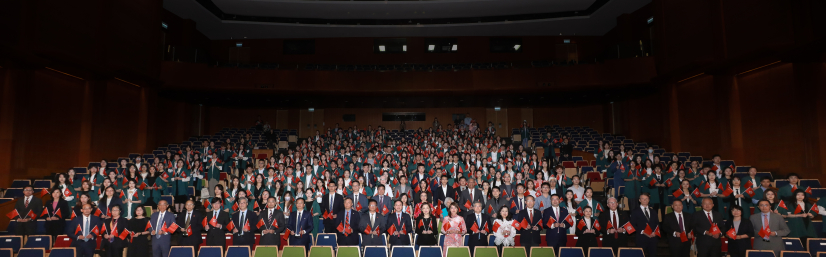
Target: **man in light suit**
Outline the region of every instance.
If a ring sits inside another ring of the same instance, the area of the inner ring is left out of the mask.
[[[377,212],[377,202],[372,199],[369,202],[369,207],[367,212],[363,216],[364,218],[360,220],[358,227],[358,231],[361,235],[362,241],[362,245],[384,245],[382,232],[387,228],[383,227],[387,224],[386,223],[384,216]],[[365,232],[368,225],[370,228],[369,234]]]
[[[96,226],[100,230],[102,224],[100,218],[91,214],[92,206],[89,204],[84,204],[81,209],[82,215],[77,217],[71,221],[70,225],[66,227],[66,234],[73,239],[72,246],[76,248],[77,257],[93,257],[96,246],[96,236],[92,231]],[[77,231],[77,227],[82,230]]]
[[[758,203],[758,207],[761,212],[751,215],[750,220],[755,230],[755,237],[753,243],[753,248],[756,250],[770,250],[774,251],[775,256],[780,256],[780,251],[784,250],[785,246],[782,237],[786,236],[791,232],[785,221],[780,215],[771,211],[771,204],[766,200],[760,200]],[[760,233],[768,224],[769,235],[761,238]]]
[[[726,232],[722,230],[724,223],[721,214],[713,209],[714,203],[711,198],[703,198],[702,205],[703,210],[694,213],[692,219],[692,229],[696,237],[695,245],[698,251],[697,256],[701,256],[720,257],[722,244],[720,238]],[[716,225],[720,231],[716,233],[711,232],[712,224]]]
[[[542,224],[547,228],[546,233],[546,242],[548,246],[553,247],[555,252],[558,252],[560,246],[566,246],[567,238],[567,229],[569,224],[564,221],[568,214],[567,209],[560,206],[560,196],[556,194],[551,196],[551,207],[547,208],[543,211],[543,215]],[[546,226],[552,217],[555,220],[550,227]]]
[[[313,230],[312,217],[312,213],[304,209],[305,205],[304,199],[300,198],[295,201],[296,211],[291,212],[288,223],[288,229],[290,230],[289,245],[303,245],[308,253],[313,242],[310,234]]]
[[[169,226],[175,222],[175,217],[173,213],[167,211],[168,204],[164,199],[158,202],[158,212],[153,213],[150,219],[150,221],[152,228],[152,246],[153,256],[158,257],[168,257],[170,249],[170,244],[171,234],[163,230],[164,225]]]

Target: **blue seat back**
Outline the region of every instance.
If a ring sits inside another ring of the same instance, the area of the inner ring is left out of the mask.
[[[4,198],[18,198],[23,196],[23,188],[8,188],[5,193],[4,196]]]
[[[335,250],[337,249],[337,238],[335,233],[320,233],[318,234],[317,235],[316,242],[315,246],[332,246],[334,251]]]
[[[618,253],[618,257],[644,257],[644,253],[642,249],[643,248],[619,248]]]
[[[17,257],[45,257],[45,249],[41,248],[22,248],[18,253]]]
[[[589,250],[588,256],[591,257],[614,257],[614,253],[612,249],[610,248],[606,248],[591,247]]]
[[[809,238],[806,243],[808,247],[809,252],[814,256],[819,252],[826,252],[826,239],[822,238]]]
[[[367,246],[364,251],[364,255],[362,256],[379,257],[388,257],[387,249],[386,247],[372,246]]]
[[[190,246],[173,246],[171,248],[168,256],[183,257],[195,257],[194,247]]]
[[[3,248],[1,249],[0,250],[0,257],[13,257],[13,253],[12,249],[7,248]]]
[[[24,248],[42,248],[46,250],[50,249],[52,245],[52,240],[51,236],[46,235],[46,236],[41,235],[39,236],[29,236],[25,243]]]
[[[250,248],[247,246],[229,246],[226,253],[226,257],[250,257]]]
[[[800,239],[796,238],[783,238],[784,243],[786,252],[787,251],[805,251],[805,249]]]
[[[29,180],[14,180],[11,185],[10,187],[13,188],[22,188],[31,185],[31,181]]]
[[[220,246],[203,246],[199,248],[198,256],[201,257],[222,257],[223,255],[223,248]]]
[[[11,248],[15,254],[16,253],[22,248],[22,236],[10,235],[6,235],[8,236],[0,236],[0,248]]]
[[[442,256],[442,249],[441,247],[433,246],[421,246],[419,250],[419,255],[417,256],[436,256],[434,257]]]
[[[414,250],[412,246],[394,246],[392,250],[391,257],[416,257],[415,254]]]
[[[63,248],[53,248],[48,256],[53,257],[76,257],[76,252],[74,247],[67,247]]]
[[[559,252],[559,256],[562,257],[585,257],[584,253],[582,249],[583,248],[575,247],[560,247]]]
[[[774,252],[770,251],[762,250],[764,251],[752,250],[747,250],[746,255],[746,257],[775,257]]]
[[[812,257],[812,256],[809,252],[803,251],[781,251],[781,256],[784,257]]]

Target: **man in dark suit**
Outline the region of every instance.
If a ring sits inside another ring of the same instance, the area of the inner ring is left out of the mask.
[[[465,213],[469,213],[469,211],[464,205],[468,202],[474,204],[477,202],[483,202],[483,194],[481,190],[476,187],[468,187],[460,193],[460,198],[459,203],[460,207]],[[464,179],[463,177],[460,181]]]
[[[565,219],[568,215],[566,208],[560,207],[560,196],[554,193],[551,197],[551,207],[547,208],[543,211],[543,223],[547,229],[546,232],[546,241],[547,245],[554,248],[555,252],[558,252],[560,246],[566,246],[567,240],[567,229],[570,224],[566,223]],[[550,226],[546,226],[552,217],[554,221]]]
[[[510,207],[510,211],[514,216],[521,213],[519,211],[526,209],[528,206],[532,208],[535,205],[526,205],[526,197],[524,196],[525,188],[523,184],[518,184],[516,187],[516,191],[515,196],[511,198],[508,204],[509,209]]]
[[[161,228],[165,226],[167,227],[176,221],[173,213],[167,211],[168,207],[168,203],[164,200],[160,200],[158,204],[158,212],[153,213],[151,216],[150,221],[152,228],[152,249],[154,257],[168,257],[169,252],[171,247],[170,246],[171,234]]]
[[[371,199],[368,206],[368,210],[363,216],[358,225],[358,232],[362,234],[362,246],[373,245],[384,245],[384,242],[382,232],[385,228],[386,222],[383,215],[377,212],[377,204],[375,200]],[[369,232],[367,229],[368,225],[370,228]]]
[[[253,233],[254,226],[257,222],[258,216],[253,212],[248,210],[248,198],[240,198],[238,201],[239,211],[233,214],[231,222],[235,223],[232,231],[233,237],[233,245],[244,245],[253,246],[255,242],[255,233]]]
[[[664,226],[664,230],[662,235],[668,239],[669,249],[672,257],[688,257],[690,252],[691,244],[692,219],[692,215],[687,215],[683,211],[683,205],[681,199],[675,199],[672,203],[673,212],[666,215],[663,220]],[[682,238],[685,238],[684,243]]]
[[[639,208],[635,209],[631,212],[631,223],[635,230],[639,233],[636,237],[635,241],[637,247],[642,248],[646,256],[656,256],[656,251],[658,239],[654,232],[659,222],[655,212],[649,207],[650,196],[647,192],[641,194],[639,198],[640,204]],[[646,227],[649,227],[650,233],[645,232]]]
[[[295,201],[296,211],[291,212],[289,219],[288,226],[291,235],[289,242],[290,245],[303,245],[308,253],[313,242],[312,241],[311,233],[313,229],[312,218],[312,213],[304,209],[305,205],[304,199],[300,198]]]
[[[351,246],[359,245],[359,237],[357,229],[360,222],[360,216],[358,212],[352,209],[353,204],[353,200],[347,197],[344,201],[344,209],[338,213],[337,218],[335,219],[333,228],[336,229],[338,245]]]
[[[448,185],[448,176],[444,175],[442,175],[440,179],[440,185],[434,189],[431,191],[433,191],[433,195],[434,201],[438,203],[439,201],[444,202],[446,197],[454,197],[455,193],[453,187]]]
[[[491,193],[492,197],[486,201],[486,205],[484,208],[484,212],[490,215],[492,220],[497,219],[498,217],[498,212],[500,207],[509,203],[505,198],[501,196],[501,190],[495,186],[491,188]]]
[[[393,210],[393,204],[391,198],[385,194],[385,186],[380,184],[376,188],[376,194],[371,198],[376,201],[377,205],[377,212],[383,215],[387,215],[391,211]]]
[[[229,214],[221,210],[221,207],[223,199],[217,197],[212,199],[211,204],[212,209],[208,211],[206,216],[208,225],[204,228],[207,230],[206,246],[220,246],[226,250],[225,227],[230,222]]]
[[[490,216],[484,213],[483,212],[483,205],[481,201],[473,202],[472,212],[468,213],[464,218],[467,232],[469,234],[468,239],[468,245],[472,256],[476,246],[488,246],[487,236],[489,231],[491,231]],[[476,232],[472,229],[475,225],[476,228]],[[541,215],[535,215],[539,217],[541,220]]]
[[[334,224],[336,218],[338,213],[342,211],[344,207],[344,201],[342,196],[336,193],[337,187],[336,183],[331,181],[328,185],[328,189],[330,193],[323,195],[322,200],[320,204],[322,214],[327,213],[331,214],[333,218],[325,219],[323,220],[324,228],[324,233],[335,233],[337,224]]]
[[[276,210],[277,204],[275,197],[270,197],[267,201],[267,207],[260,212],[261,220],[263,220],[263,224],[261,232],[262,234],[260,240],[259,245],[272,245],[281,246],[281,239],[280,234],[285,231],[286,227],[285,219],[282,211]]]
[[[713,210],[714,204],[712,198],[703,198],[702,205],[703,210],[693,214],[692,221],[692,228],[697,238],[696,240],[697,256],[721,257],[721,243],[720,238],[724,232],[722,230],[724,224],[723,222],[722,215],[718,212]],[[715,233],[711,232],[713,225],[715,225],[719,231]]]
[[[182,236],[179,241],[179,245],[184,246],[193,246],[196,253],[197,252],[202,241],[201,232],[203,228],[202,222],[203,218],[202,213],[193,209],[195,209],[195,205],[194,201],[190,200],[185,203],[186,211],[178,215],[177,220],[177,224],[179,225]],[[192,236],[188,235],[187,228],[190,228]]]
[[[525,247],[527,252],[530,253],[530,248],[534,246],[539,246],[540,242],[540,235],[542,226],[543,214],[537,210],[533,208],[534,204],[534,196],[526,196],[525,199],[526,206],[530,206],[515,216],[515,221],[521,222],[524,220],[530,224],[527,228],[522,227],[519,232],[521,245]]]
[[[32,186],[25,186],[23,192],[24,196],[15,203],[15,209],[18,213],[16,233],[24,237],[35,234],[37,229],[37,224],[36,217],[42,213],[43,204],[41,199],[33,195],[34,191]],[[35,219],[30,216],[30,213],[34,215]]]
[[[618,204],[616,198],[611,197],[607,201],[608,211],[602,212],[598,218],[600,224],[605,224],[601,226],[601,234],[603,234],[603,247],[611,247],[616,254],[618,254],[618,247],[628,247],[628,236],[626,231],[621,227],[629,221],[628,215],[624,212],[618,211]],[[608,228],[610,223],[611,229]]]
[[[367,212],[369,201],[368,195],[362,194],[361,192],[360,181],[351,181],[352,195],[348,197],[353,200],[354,208],[357,211],[363,213]]]
[[[96,246],[96,235],[92,232],[96,227],[101,230],[102,224],[100,218],[91,214],[92,206],[89,204],[84,204],[81,210],[83,215],[76,217],[71,221],[69,226],[66,227],[66,234],[73,239],[72,246],[76,248],[77,257],[93,257]]]
[[[400,245],[405,246],[411,245],[409,234],[414,232],[414,231],[409,214],[403,212],[403,203],[399,200],[394,201],[394,212],[387,217],[387,223],[385,227],[388,229],[392,226],[395,228],[395,232],[389,234],[389,244],[392,246]]]

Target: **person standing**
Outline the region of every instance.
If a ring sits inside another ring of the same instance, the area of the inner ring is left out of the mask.
[[[364,214],[366,219],[361,219],[358,225],[358,232],[362,234],[362,240],[361,244],[364,246],[373,245],[385,245],[384,238],[382,234],[382,228],[386,223],[384,216],[377,212],[377,204],[376,200],[370,199],[368,205],[368,211]]]
[[[46,203],[45,208],[47,209],[46,222],[47,233],[53,237],[54,241],[58,235],[64,234],[66,222],[65,218],[71,217],[70,209],[66,201],[62,197],[61,189],[55,188],[51,190],[52,200]]]
[[[208,222],[205,228],[207,231],[206,246],[220,246],[224,249],[226,249],[226,242],[225,235],[226,231],[225,226],[230,222],[230,218],[228,212],[222,210],[223,198],[215,197],[211,199],[212,208],[209,211],[206,216]]]
[[[203,240],[201,236],[201,232],[203,229],[203,216],[201,212],[195,211],[195,202],[189,199],[185,204],[185,211],[178,215],[177,220],[177,224],[179,224],[180,230],[182,233],[182,237],[180,238],[179,245],[184,246],[192,246],[197,253]]]
[[[618,210],[618,204],[616,198],[610,197],[607,201],[608,210],[600,214],[598,219],[601,226],[602,224],[600,233],[603,234],[603,247],[611,247],[615,254],[618,254],[618,247],[628,247],[628,235],[622,226],[629,221],[628,215]]]
[[[588,252],[588,248],[593,247],[598,247],[597,237],[600,233],[600,230],[596,228],[598,223],[592,216],[592,209],[590,206],[586,206],[583,210],[583,216],[578,225],[575,234],[579,237],[576,243],[576,247],[582,247],[585,252]]]
[[[649,205],[650,199],[650,194],[647,192],[643,192],[639,197],[640,204],[638,208],[632,211],[631,220],[632,225],[639,234],[635,238],[636,246],[642,248],[646,256],[656,256],[656,251],[658,239],[654,232],[654,231],[659,223],[656,214]],[[647,227],[650,232],[644,231]],[[697,255],[700,256],[708,256],[706,255]]]
[[[417,235],[415,245],[426,245],[430,246],[437,245],[438,241],[437,242],[438,220],[432,215],[432,209],[430,204],[426,202],[422,202],[421,209],[421,215],[416,218],[416,233]]]
[[[476,202],[474,202],[472,212],[465,216],[465,220],[466,230],[470,232],[467,244],[470,250],[471,255],[474,254],[475,247],[480,246],[488,246],[487,234],[491,230],[490,225],[490,216],[482,212],[482,207],[483,205],[481,201]]]
[[[93,231],[94,230],[102,225],[100,218],[91,214],[92,206],[88,203],[81,206],[81,215],[72,220],[69,227],[68,225],[66,232],[73,241],[71,245],[75,247],[78,257],[93,257],[96,246],[96,240]]]
[[[329,215],[324,218],[323,222],[325,233],[335,233],[337,224],[334,224],[336,218],[338,213],[344,209],[344,202],[343,198],[340,194],[336,193],[337,186],[335,182],[331,180],[328,184],[327,190],[328,189],[327,194],[323,195],[321,204],[322,212]]]
[[[697,256],[721,257],[721,242],[719,239],[724,232],[722,230],[724,224],[723,222],[722,215],[714,209],[716,199],[710,198],[704,198],[702,201],[702,206],[703,210],[693,214],[692,221],[692,228],[695,232],[697,238],[695,242],[698,251]],[[711,231],[716,227],[718,231]]]
[[[295,203],[296,207],[296,211],[291,212],[287,226],[290,231],[289,244],[292,245],[301,245],[305,247],[305,251],[309,252],[312,242],[312,238],[309,233],[313,231],[312,222],[312,214],[304,209],[305,202],[304,199],[297,199]]]
[[[233,245],[246,245],[252,247],[255,242],[254,233],[252,229],[257,222],[258,218],[256,214],[248,209],[248,200],[245,196],[238,199],[239,211],[233,214],[231,222],[235,223],[232,231],[233,237]]]
[[[566,208],[560,207],[560,196],[555,194],[551,196],[551,208],[546,208],[543,212],[543,223],[546,227],[546,244],[551,247],[553,247],[555,252],[559,252],[559,247],[566,245],[567,239],[567,228],[569,224],[565,224],[565,219],[569,214]],[[550,226],[546,226],[553,218],[553,221]]]
[[[101,249],[105,252],[104,256],[109,257],[122,257],[124,248],[126,248],[126,244],[125,237],[121,238],[120,235],[127,229],[128,221],[126,218],[121,217],[121,206],[117,205],[111,207],[111,218],[104,221],[103,228],[104,238],[101,243]]]
[[[525,247],[527,252],[530,253],[530,248],[534,246],[539,246],[540,242],[540,230],[542,226],[543,215],[537,210],[533,208],[535,201],[533,196],[529,195],[529,196],[524,197],[526,206],[530,206],[514,216],[518,217],[514,220],[521,222],[525,221],[528,225],[527,227],[522,227],[519,231],[521,245]]]
[[[162,228],[169,226],[175,222],[174,214],[167,212],[169,205],[164,199],[158,202],[158,212],[153,213],[150,219],[152,226],[152,249],[154,257],[168,257],[170,246],[171,234],[170,234]]]
[[[448,207],[447,205],[448,215],[442,221],[443,226],[441,232],[445,235],[444,239],[443,248],[443,256],[446,256],[447,248],[451,246],[464,246],[464,242],[463,237],[467,232],[465,223],[463,218],[459,214],[459,206],[455,203],[451,203]]]
[[[127,229],[131,232],[131,237],[129,245],[127,249],[127,257],[145,257],[150,255],[147,247],[149,243],[147,235],[148,235],[152,232],[146,229],[149,220],[145,217],[145,208],[139,208],[135,210],[135,215],[132,219],[128,221]]]
[[[753,242],[753,248],[756,250],[769,250],[774,251],[775,256],[779,256],[781,250],[785,250],[785,245],[782,238],[790,233],[790,229],[781,215],[776,213],[772,212],[772,205],[769,201],[764,199],[756,203],[761,213],[756,213],[750,216],[750,220],[754,228],[754,234],[755,238]]]
[[[412,225],[410,222],[410,215],[403,211],[403,204],[401,200],[396,200],[394,203],[394,211],[391,216],[387,218],[387,223],[385,227],[385,230],[389,229],[392,225],[396,228],[394,233],[389,234],[389,243],[393,246],[400,245],[404,246],[406,245],[410,245],[410,240],[409,233],[414,232]],[[422,207],[422,211],[423,209],[426,207]],[[430,209],[428,205],[428,210]]]
[[[746,257],[746,251],[751,248],[751,239],[754,235],[754,228],[750,220],[743,217],[744,209],[739,205],[731,205],[731,218],[726,221],[724,229],[729,240],[728,252],[731,257]],[[735,234],[734,238],[727,233],[731,229],[734,229]]]
[[[43,204],[41,198],[33,196],[33,186],[25,186],[23,192],[24,196],[15,203],[15,209],[18,213],[17,222],[16,234],[24,237],[25,238],[30,235],[35,235],[37,228],[37,221],[28,215],[34,215],[35,218],[42,213]]]
[[[692,217],[683,211],[683,205],[680,199],[673,200],[671,205],[673,212],[666,215],[663,220],[664,230],[664,234],[667,238],[670,252],[672,257],[688,257],[691,249],[691,231]]]
[[[282,211],[276,210],[277,203],[275,197],[269,197],[267,200],[267,205],[266,209],[262,210],[260,214],[264,224],[262,227],[259,245],[270,245],[281,246],[281,238],[279,235],[285,231],[286,228],[285,219]]]

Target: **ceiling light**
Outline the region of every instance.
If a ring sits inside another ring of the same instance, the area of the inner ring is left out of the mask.
[[[385,46],[383,45],[379,45],[379,50],[380,52],[384,52],[385,50]]]
[[[520,49],[521,45],[517,45],[519,44],[515,45],[514,46],[514,50],[517,51]]]
[[[457,49],[458,45],[454,45],[453,44],[452,51],[457,51]]]
[[[406,52],[407,50],[407,46],[405,45],[403,45],[403,51]]]
[[[434,51],[435,49],[435,45],[428,45],[428,51]]]
[[[313,108],[308,108],[308,112],[314,112],[315,109]]]
[[[494,108],[495,111],[500,111],[501,109],[501,107],[497,106],[495,107]]]
[[[237,42],[236,45],[236,47],[242,47],[243,45],[243,43],[241,42]]]

